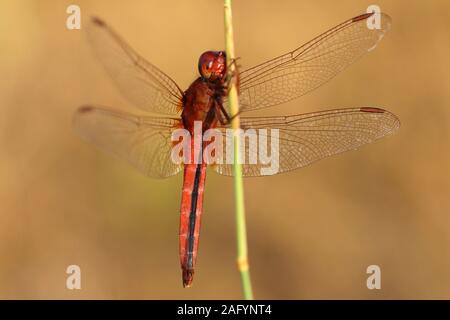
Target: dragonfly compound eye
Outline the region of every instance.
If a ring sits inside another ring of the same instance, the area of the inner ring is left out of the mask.
[[[198,66],[200,75],[207,80],[212,80],[221,79],[225,75],[226,65],[225,53],[221,51],[207,51],[200,56]]]

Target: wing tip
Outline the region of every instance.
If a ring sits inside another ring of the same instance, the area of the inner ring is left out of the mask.
[[[392,123],[390,133],[394,133],[395,132],[400,128],[401,124],[400,119],[394,114],[384,109],[376,107],[363,107],[359,108],[359,111],[369,113],[384,114],[392,119]]]
[[[79,130],[82,125],[85,118],[85,117],[93,112],[95,108],[93,106],[89,105],[82,105],[73,113],[72,118],[72,126],[78,134],[79,134],[83,137],[84,136],[82,132],[82,131]]]

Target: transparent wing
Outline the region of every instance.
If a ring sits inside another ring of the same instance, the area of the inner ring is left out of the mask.
[[[245,111],[269,107],[280,104],[299,97],[313,90],[328,81],[348,66],[365,54],[375,48],[377,44],[389,29],[391,24],[391,19],[387,14],[364,14],[346,21],[324,33],[300,47],[292,51],[247,70],[240,72],[240,99],[241,111]],[[368,27],[370,23],[375,23],[379,20],[379,25]]]
[[[181,100],[183,96],[183,92],[175,82],[166,74],[140,56],[117,34],[104,22],[97,18],[93,18],[87,28],[87,33],[89,41],[95,53],[124,96],[137,107],[146,111],[172,115],[179,111],[181,107]]]
[[[172,146],[171,137],[171,133],[175,127],[179,124],[179,119],[175,119],[163,117],[141,117],[104,108],[88,106],[84,106],[79,108],[74,116],[73,123],[76,132],[85,139],[95,144],[106,151],[128,161],[145,175],[156,178],[165,178],[176,174],[181,170],[181,166],[174,164],[171,159],[171,152]]]
[[[258,129],[279,129],[278,158],[274,157],[273,163],[278,169],[277,173],[287,172],[310,164],[324,158],[347,151],[352,150],[393,133],[399,128],[400,122],[395,115],[382,109],[370,107],[340,109],[291,116],[269,117],[241,117],[241,128],[246,129],[257,129],[257,140],[245,139],[245,159],[250,159],[250,153],[258,153],[258,162],[250,165],[247,160],[243,167],[243,176],[258,176],[265,175],[260,169],[270,167],[260,161],[261,154],[273,156],[277,149],[272,147],[271,140],[272,130],[260,131]],[[231,164],[217,164],[213,166],[215,171],[221,174],[231,176],[233,172]],[[259,142],[262,137],[268,141],[262,145]],[[220,130],[225,136],[225,127]],[[226,159],[226,151],[224,151],[224,159]]]

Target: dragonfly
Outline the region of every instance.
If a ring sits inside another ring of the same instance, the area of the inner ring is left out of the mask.
[[[202,159],[197,163],[175,163],[171,157],[174,144],[172,135],[175,130],[182,128],[192,133],[196,121],[202,121],[201,132],[213,128],[225,136],[225,131],[231,127],[231,122],[236,115],[231,114],[227,101],[227,90],[230,78],[225,51],[207,51],[201,55],[198,64],[199,76],[186,90],[182,90],[172,78],[138,54],[109,26],[102,20],[94,17],[87,28],[88,39],[95,53],[125,98],[132,104],[147,114],[139,115],[120,111],[98,105],[86,105],[78,108],[74,115],[73,123],[75,130],[82,138],[127,161],[145,175],[155,178],[167,178],[184,170],[181,201],[179,233],[179,251],[183,286],[188,287],[192,285],[197,257],[207,167],[225,176],[233,176],[233,163],[221,163],[207,164]],[[393,113],[377,107],[365,106],[281,116],[246,116],[247,112],[278,105],[300,97],[321,86],[364,55],[375,48],[391,26],[391,18],[383,13],[366,13],[350,19],[332,28],[299,47],[282,55],[242,71],[236,71],[231,77],[237,79],[240,104],[239,116],[241,129],[277,129],[279,142],[278,173],[287,172],[310,164],[327,157],[360,147],[395,132],[400,126],[399,120]],[[242,174],[247,177],[261,176],[262,163],[242,163]],[[369,28],[367,22],[378,14],[379,24],[377,28]],[[253,151],[255,142],[245,144],[245,152]]]

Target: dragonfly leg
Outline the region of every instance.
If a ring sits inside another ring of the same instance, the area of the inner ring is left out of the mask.
[[[235,114],[231,116],[228,113],[225,109],[222,104],[219,104],[220,110],[222,112],[220,112],[223,116],[224,117],[220,116],[222,117],[218,120],[220,121],[222,125],[226,125],[230,124],[235,117],[239,115],[240,115],[241,111],[240,111]],[[225,119],[222,118],[225,117]]]
[[[237,63],[237,61],[241,58],[239,57],[236,58],[232,59],[228,65],[227,66],[227,70],[231,70],[231,67],[234,66],[233,71],[229,72],[228,71],[227,77],[225,83],[226,81],[225,89],[229,88],[230,85],[233,80],[236,79],[236,84],[239,91],[239,72],[238,70],[240,66]]]
[[[224,119],[224,117],[220,111],[219,116],[219,123],[223,126],[227,125],[230,122],[226,119]]]
[[[231,60],[228,66],[226,67],[230,68],[233,65],[235,65],[236,69],[237,69],[241,66],[237,65],[237,61],[242,58],[238,57],[237,57],[232,59]]]
[[[238,72],[239,65],[237,65],[237,60],[241,59],[238,57],[231,60],[227,67],[229,71],[234,64],[233,71],[228,73],[223,85],[221,85],[219,89],[220,91],[220,96],[226,96],[228,93],[228,89],[232,81],[236,81],[236,85],[238,89],[239,94],[239,70]],[[221,115],[219,120],[222,125],[226,125],[230,124],[233,119],[241,113],[239,112],[231,117],[223,106],[222,101],[216,101],[216,106],[218,106],[220,110],[219,114]]]
[[[229,118],[229,123],[231,123],[233,119],[240,115],[241,113],[241,111],[238,111],[237,113],[230,117]]]
[[[220,124],[223,126],[228,124],[229,122],[229,116],[225,109],[224,108],[221,102],[216,100],[215,103],[215,114],[216,114]]]

